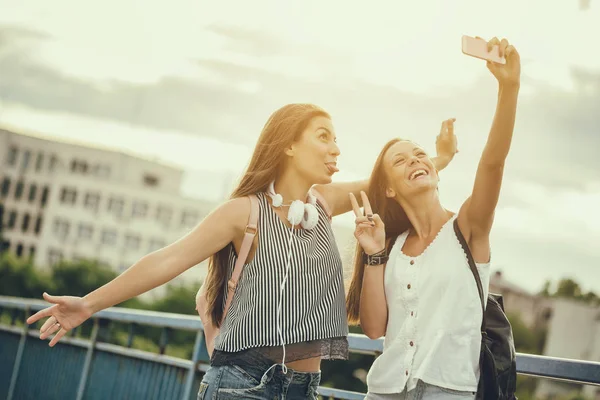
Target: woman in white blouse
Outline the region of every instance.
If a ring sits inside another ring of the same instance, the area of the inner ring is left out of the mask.
[[[369,399],[475,399],[480,373],[479,366],[481,306],[476,284],[464,252],[453,229],[455,218],[477,265],[487,297],[489,281],[490,245],[489,238],[501,186],[505,161],[509,151],[513,132],[520,81],[520,59],[518,53],[507,41],[494,38],[488,42],[488,47],[499,45],[500,54],[506,56],[507,64],[486,64],[499,83],[498,103],[495,116],[477,171],[472,193],[456,214],[442,207],[438,194],[438,174],[430,158],[420,146],[407,140],[395,139],[386,144],[377,160],[371,177],[368,195],[361,193],[364,207],[363,214],[354,196],[350,195],[356,217],[357,260],[347,302],[350,323],[359,322],[365,334],[371,338],[385,337],[383,354],[376,359],[368,375]],[[453,135],[453,119],[445,122],[442,135]]]

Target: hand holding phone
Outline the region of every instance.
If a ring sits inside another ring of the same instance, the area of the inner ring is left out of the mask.
[[[487,47],[487,42],[483,39],[471,37],[463,34],[462,39],[462,50],[463,54],[467,55],[484,60],[493,62],[501,64],[506,64],[506,60],[505,57],[500,57],[499,52],[499,46],[495,45],[489,53]]]

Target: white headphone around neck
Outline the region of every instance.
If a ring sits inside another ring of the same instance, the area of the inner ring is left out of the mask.
[[[319,216],[318,210],[316,208],[316,198],[309,190],[308,197],[308,203],[305,203],[300,200],[295,200],[290,204],[287,219],[293,226],[301,224],[302,228],[307,230],[311,230],[318,224]],[[272,199],[273,207],[278,208],[283,206],[283,197],[279,194],[275,193],[274,188],[274,182],[271,182],[269,187],[267,193]]]

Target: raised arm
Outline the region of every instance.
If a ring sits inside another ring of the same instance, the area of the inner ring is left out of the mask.
[[[82,298],[67,296],[51,296],[45,293],[43,298],[54,304],[28,318],[27,323],[31,324],[45,317],[49,317],[42,327],[40,338],[45,339],[53,333],[59,331],[50,342],[50,347],[57,343],[65,333],[79,325],[96,312],[109,307],[146,292],[171,280],[193,266],[203,261],[224,247],[243,231],[250,211],[250,204],[247,198],[239,198],[225,203],[210,214],[187,235],[168,246],[145,256],[116,278]]]
[[[362,205],[362,198],[360,194],[361,191],[368,192],[369,179],[365,180],[351,182],[333,183],[322,185],[316,185],[314,189],[318,190],[327,202],[331,210],[332,216],[341,215],[353,209],[348,195],[352,192],[361,207]],[[440,133],[436,139],[436,145],[437,157],[431,158],[437,170],[440,171],[447,167],[457,152],[457,142],[453,127],[454,119],[450,119],[442,122],[442,127]]]
[[[472,193],[463,205],[459,214],[459,225],[470,246],[476,261],[485,262],[489,259],[489,236],[493,222],[495,209],[498,201],[505,163],[511,144],[515,121],[518,95],[520,84],[520,58],[518,52],[504,38],[501,42],[494,38],[487,44],[490,49],[495,45],[499,45],[500,55],[505,55],[506,64],[497,64],[488,62],[488,68],[496,78],[499,84],[498,99],[496,111],[489,135],[478,166]]]

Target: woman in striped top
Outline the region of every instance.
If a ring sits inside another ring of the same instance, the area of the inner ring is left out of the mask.
[[[208,347],[212,353],[211,364],[202,381],[198,399],[216,398],[293,399],[316,398],[321,359],[346,359],[348,354],[347,333],[342,264],[328,217],[351,211],[349,192],[358,193],[367,187],[367,181],[332,185],[332,175],[337,171],[336,160],[340,153],[330,116],[323,110],[311,104],[289,104],[276,111],[265,124],[246,172],[229,200],[217,208],[186,236],[165,248],[144,257],[116,279],[82,298],[43,296],[55,304],[29,318],[29,324],[43,317],[49,317],[40,331],[43,339],[58,331],[50,343],[51,347],[69,330],[77,326],[97,311],[119,303],[169,281],[186,270],[210,257],[209,271],[200,297],[203,321],[206,328],[219,327],[220,333]],[[235,290],[229,311],[221,324],[229,279],[243,242],[252,208],[252,199],[258,199],[259,216],[256,236],[245,261],[243,273]],[[314,225],[310,230],[291,224],[287,218],[290,202],[299,201],[315,204]],[[438,169],[445,167],[455,153],[452,141],[439,141],[437,151],[447,155],[435,159]],[[316,196],[323,200],[314,202]]]

